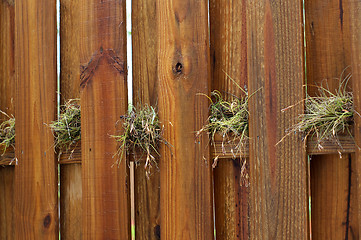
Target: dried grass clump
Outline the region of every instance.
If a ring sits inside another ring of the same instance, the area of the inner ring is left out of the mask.
[[[4,112],[0,110],[0,114],[1,112],[7,119],[8,120],[4,120],[0,125],[0,149],[2,149],[3,150],[2,155],[4,154],[9,147],[11,147],[15,148],[15,119],[13,115],[9,115]]]
[[[119,160],[118,163],[120,162],[124,154],[125,153],[129,154],[131,152],[136,153],[146,154],[146,159],[144,167],[147,169],[147,174],[149,174],[151,169],[153,166],[158,167],[157,163],[155,159],[154,155],[159,155],[158,148],[160,143],[164,143],[168,145],[167,141],[162,136],[163,131],[163,127],[161,127],[159,119],[156,111],[154,107],[147,105],[142,106],[144,107],[136,108],[132,106],[132,110],[128,112],[129,113],[120,117],[123,121],[122,126],[124,131],[122,135],[115,135],[113,136],[120,145],[118,151]]]
[[[307,96],[304,101],[305,105],[305,113],[300,115],[298,119],[298,123],[290,128],[286,136],[293,132],[300,132],[304,134],[303,139],[305,140],[308,136],[317,138],[317,142],[320,149],[322,149],[322,143],[325,141],[332,141],[336,143],[341,147],[342,147],[338,139],[338,134],[348,133],[351,137],[350,127],[353,123],[355,113],[359,115],[354,109],[353,104],[353,93],[347,90],[347,85],[352,74],[348,74],[344,80],[340,80],[339,86],[334,93],[330,91],[328,86],[317,86],[318,92],[319,94],[315,97]],[[289,107],[281,111],[285,111]]]
[[[233,96],[230,101],[225,100],[222,95],[219,91],[214,91],[211,93],[211,97],[206,96],[211,100],[210,109],[210,115],[208,118],[208,123],[199,130],[196,135],[198,137],[203,133],[207,133],[211,140],[211,144],[215,145],[214,144],[215,135],[218,134],[222,136],[223,140],[222,146],[229,142],[233,142],[237,143],[235,149],[235,156],[242,152],[242,147],[245,142],[249,137],[249,125],[248,120],[249,116],[248,105],[249,98],[248,91],[244,90],[238,85],[234,82],[237,86],[244,94],[240,98]],[[219,156],[216,156],[214,160],[213,167],[215,167],[217,163]]]
[[[80,106],[79,99],[70,99],[64,104],[66,105],[61,106],[61,113],[57,121],[53,121],[50,125],[51,130],[52,129],[55,139],[55,147],[60,153],[64,151],[66,152],[72,148],[74,144],[75,144],[80,140],[81,136],[81,111]]]

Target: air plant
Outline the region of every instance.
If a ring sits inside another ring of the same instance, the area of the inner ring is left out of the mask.
[[[57,121],[53,121],[50,125],[51,130],[52,129],[55,139],[55,147],[60,153],[64,151],[66,152],[71,149],[77,144],[81,137],[81,111],[79,101],[79,99],[69,99],[61,108],[61,112]]]

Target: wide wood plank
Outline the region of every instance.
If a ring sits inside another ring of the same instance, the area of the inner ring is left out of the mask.
[[[243,88],[247,85],[247,57],[246,12],[246,1],[211,0],[210,3],[210,39],[211,44],[210,48],[211,56],[212,90],[217,90],[222,93],[225,99],[229,99],[233,96],[240,97],[243,92],[231,81],[230,76],[237,84]],[[249,189],[247,177],[249,174],[247,166],[248,159],[228,159],[235,156],[226,143],[227,149],[223,149],[222,143],[222,139],[217,139],[220,140],[215,146],[211,146],[212,157],[225,158],[224,151],[232,154],[227,156],[229,158],[220,160],[214,170],[215,221],[216,225],[216,235],[217,239],[231,240],[238,239],[249,239],[248,224],[248,201]]]
[[[292,135],[277,145],[276,144],[284,135],[286,130],[294,123],[297,116],[304,111],[301,104],[282,114],[281,109],[299,102],[303,97],[303,81],[304,75],[302,29],[302,12],[301,1],[288,0],[282,1],[248,1],[247,8],[247,36],[249,89],[250,93],[256,92],[250,100],[250,178],[250,235],[252,239],[308,239],[308,220],[307,167],[304,148],[300,135]]]
[[[133,74],[133,104],[137,107],[147,104],[156,107],[158,102],[157,85],[158,48],[157,43],[158,37],[156,8],[156,0],[144,0],[142,1],[132,1],[132,20]],[[160,171],[153,167],[151,175],[148,179],[144,165],[146,158],[144,155],[143,159],[134,159],[139,162],[139,165],[135,165],[134,186],[135,225],[135,238],[141,240],[155,240],[160,238]],[[155,161],[159,162],[158,157]]]
[[[58,207],[57,192],[58,188],[57,181],[58,176],[56,160],[53,148],[54,144],[54,139],[48,124],[55,119],[56,109],[56,0],[26,0],[15,2],[15,61],[16,83],[15,113],[16,119],[16,156],[19,164],[15,167],[15,173],[14,220],[16,224],[15,239],[58,239]]]
[[[82,164],[83,216],[82,238],[87,239],[130,239],[129,179],[129,169],[125,159],[121,159],[120,166],[114,165],[117,159],[113,157],[117,150],[117,143],[109,136],[119,133],[120,125],[115,126],[120,116],[127,111],[126,63],[125,0],[111,0],[107,1],[97,0],[81,0],[79,4],[79,49],[81,69],[80,77],[81,99],[82,116],[81,120],[82,132]]]
[[[343,78],[352,71],[349,67],[351,63],[350,32],[350,1],[328,0],[305,1],[306,24],[305,22],[307,76],[308,93],[312,96],[318,95],[318,90],[313,86],[322,84],[329,87],[330,91],[335,92],[339,85],[340,81],[340,77]],[[351,191],[350,184],[357,175],[352,173],[354,169],[350,167],[354,164],[355,159],[350,155],[344,154],[341,159],[338,153],[334,155],[326,155],[318,157],[313,157],[311,161],[311,207],[312,239],[358,239],[359,231],[353,227],[358,225],[358,220],[350,217],[356,209],[353,205],[358,203],[350,201],[350,194],[354,194],[355,191]],[[353,79],[351,78],[348,91],[352,88]]]
[[[213,239],[212,189],[211,164],[207,147],[208,140],[207,136],[195,140],[195,132],[201,128],[208,116],[208,100],[198,93],[209,94],[209,83],[210,77],[209,72],[208,15],[208,6],[207,1],[185,0],[157,0],[158,36],[158,47],[159,55],[158,59],[159,111],[160,119],[165,126],[164,137],[173,147],[163,146],[161,150],[160,175],[161,183],[161,198],[160,202],[161,214],[161,239]]]
[[[80,87],[79,48],[79,1],[65,0],[61,0],[60,3],[60,52],[60,64],[61,68],[60,77],[60,88],[61,104],[63,104],[69,99],[80,98]],[[76,149],[72,152],[62,154],[59,160],[60,166],[60,233],[62,239],[81,239],[82,235],[82,192],[81,165],[73,162],[81,163],[81,144],[78,144]],[[71,162],[73,164],[63,164]]]

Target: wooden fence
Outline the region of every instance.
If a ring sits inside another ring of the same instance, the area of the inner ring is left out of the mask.
[[[73,98],[80,98],[82,110],[82,135],[81,146],[69,161],[68,156],[61,157],[59,161],[53,148],[54,142],[53,136],[47,124],[56,119],[57,108],[56,39],[56,0],[2,0],[0,6],[0,109],[16,117],[16,152],[8,152],[0,158],[3,165],[0,169],[0,239],[58,239],[60,234],[62,239],[131,239],[131,205],[134,205],[135,239],[311,239],[359,239],[361,226],[360,151],[355,145],[361,146],[361,119],[355,117],[354,140],[349,137],[342,138],[343,150],[331,143],[319,151],[311,140],[305,146],[300,135],[295,133],[276,145],[304,108],[301,104],[284,113],[280,110],[301,101],[305,95],[304,83],[315,85],[327,79],[332,90],[339,80],[334,80],[346,69],[352,72],[352,85],[355,109],[361,112],[361,2],[348,0],[285,0],[281,1],[259,0],[202,0],[132,0],[133,101],[135,105],[146,104],[157,106],[160,118],[165,127],[164,136],[173,148],[161,147],[159,161],[160,170],[147,179],[143,166],[134,169],[134,187],[130,188],[130,170],[125,158],[119,167],[112,167],[118,144],[108,136],[119,130],[115,124],[127,110],[126,16],[124,0],[60,0],[60,49],[61,63],[60,80],[61,102]],[[220,153],[221,144],[217,139],[215,148],[209,146],[209,140],[206,135],[195,141],[195,132],[201,128],[208,116],[208,100],[198,93],[209,94],[212,89],[240,96],[241,92],[232,82],[228,76],[254,94],[249,103],[250,139],[248,149],[240,158],[233,159],[230,146],[226,146],[227,152],[221,155],[217,166],[212,170],[212,159]],[[18,161],[18,165],[7,165],[14,156]],[[308,87],[308,94],[315,95],[314,88]],[[134,204],[130,200],[130,193],[134,192]],[[58,198],[58,184],[60,180],[60,194]]]

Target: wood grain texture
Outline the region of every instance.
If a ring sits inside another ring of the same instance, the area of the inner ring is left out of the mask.
[[[246,12],[246,1],[211,0],[210,3],[210,48],[211,56],[212,90],[219,90],[226,99],[229,99],[233,96],[240,97],[242,93],[240,89],[235,85],[229,77],[236,81],[239,86],[246,89],[247,81],[247,57]],[[215,211],[216,235],[217,239],[249,239],[248,218],[248,202],[249,188],[242,181],[241,171],[244,175],[249,175],[249,171],[242,172],[242,164],[240,162],[248,161],[248,159],[237,159],[233,160],[229,159],[221,159],[214,170],[214,187]],[[233,148],[223,149],[221,143],[211,147],[212,156],[226,157],[222,150],[228,151]]]
[[[15,168],[14,219],[16,224],[15,239],[58,239],[58,228],[57,169],[56,159],[53,148],[54,139],[48,124],[55,119],[56,109],[56,1],[42,0],[26,0],[15,3],[15,61],[16,83],[15,113],[16,119],[16,155],[19,163]]]
[[[15,86],[14,46],[15,30],[14,21],[15,13],[14,4],[6,1],[0,1],[0,110],[1,110],[10,114],[14,114],[14,101],[13,103]],[[3,167],[0,165],[0,239],[14,239],[14,234],[13,209],[14,197],[13,199],[14,185],[14,167],[10,166]],[[14,158],[14,149],[9,149],[12,153],[10,156],[6,153],[0,156],[0,164],[3,163],[10,164],[6,161]],[[1,114],[0,121],[4,120],[6,117]]]
[[[14,216],[13,212],[14,194],[13,196],[14,190],[14,166],[6,167],[0,166],[0,193],[1,191],[0,200],[0,239],[14,239]]]
[[[354,102],[354,106],[355,110],[359,113],[361,112],[361,51],[361,18],[360,20],[361,12],[361,1],[349,1],[350,17],[350,29],[351,35],[350,39],[351,51],[351,57],[352,81],[352,85]],[[357,185],[357,195],[353,193],[353,195],[357,202],[354,206],[356,218],[358,221],[358,227],[356,225],[359,235],[361,231],[361,168],[361,150],[357,147],[355,154],[352,158],[355,165],[353,173],[357,182],[353,186]],[[357,117],[353,120],[355,120],[355,139],[357,146],[361,146],[361,118]]]
[[[185,0],[157,0],[158,34],[159,32],[158,47],[159,55],[158,59],[159,103],[159,114],[161,122],[165,125],[164,137],[173,147],[162,146],[161,151],[160,171],[161,187],[161,239],[213,239],[212,186],[211,163],[207,146],[208,140],[207,135],[195,141],[195,132],[201,128],[208,116],[208,99],[197,94],[209,94],[210,67],[209,61],[208,26],[207,1]]]
[[[79,50],[81,67],[80,80],[82,116],[81,120],[82,132],[82,166],[83,216],[82,238],[87,239],[130,239],[129,170],[126,160],[122,159],[119,166],[114,165],[117,157],[113,157],[117,150],[117,145],[115,141],[110,135],[118,134],[120,130],[116,123],[121,115],[125,113],[127,109],[126,60],[125,1],[119,0],[104,1],[100,0],[84,0],[79,2]]]
[[[328,0],[326,1],[318,0],[305,2],[306,21],[305,26],[306,42],[307,84],[310,86],[323,84],[327,83],[331,91],[335,91],[339,84],[339,78],[345,77],[347,73],[351,72],[350,66],[351,62],[350,33],[350,1]],[[356,208],[350,204],[357,204],[357,202],[349,202],[350,190],[350,183],[356,175],[349,170],[349,156],[344,156],[340,160],[338,155],[330,155],[326,156],[314,158],[316,163],[311,163],[311,184],[312,201],[311,205],[312,227],[312,235],[313,239],[331,239],[352,239],[353,234],[358,235],[358,229],[350,229],[350,227],[358,224],[356,219],[352,219],[348,213],[352,209]],[[312,96],[317,95],[317,89],[313,87],[308,87],[308,93]],[[353,78],[349,83],[350,88],[352,86]],[[341,75],[345,70],[345,75]],[[329,168],[329,172],[324,170]]]
[[[258,91],[250,100],[249,106],[250,112],[250,201],[250,235],[252,239],[309,239],[308,226],[307,164],[301,136],[297,135],[292,135],[277,145],[276,144],[284,135],[286,130],[295,123],[295,118],[304,110],[301,104],[287,113],[282,113],[281,109],[299,102],[303,97],[302,85],[304,77],[302,27],[302,13],[301,2],[292,0],[280,1],[249,1],[247,5],[247,36],[249,89],[250,93]]]
[[[61,0],[60,3],[60,52],[60,64],[61,68],[60,77],[60,82],[61,104],[63,104],[69,99],[80,98],[80,90],[79,86],[80,82],[79,53],[79,1]],[[60,231],[62,239],[82,239],[82,191],[81,164],[68,164],[66,165],[60,165]],[[72,152],[62,154],[59,160],[59,164],[65,164],[71,162],[76,162],[81,163],[81,145],[78,144],[76,149]]]
[[[156,0],[145,0],[143,1],[132,1],[132,43],[133,51],[132,55],[133,59],[133,104],[137,107],[146,104],[156,107],[158,102],[157,87],[157,81],[158,49],[157,43],[158,39],[157,22],[157,17],[156,13],[157,5]],[[158,169],[152,169],[152,174],[148,179],[144,167],[145,159],[134,159],[141,162],[135,167],[134,184],[135,224],[135,238],[141,240],[153,240],[160,239],[160,175]]]
[[[355,165],[355,161],[351,161],[351,155],[349,154],[341,158],[337,155],[321,156],[313,156],[311,161],[311,202],[312,212],[311,216],[312,228],[312,239],[359,239],[359,232],[357,218],[357,200],[351,196],[356,196],[357,191],[356,178],[354,177]],[[332,185],[331,188],[326,186]],[[317,182],[312,179],[317,179]]]

